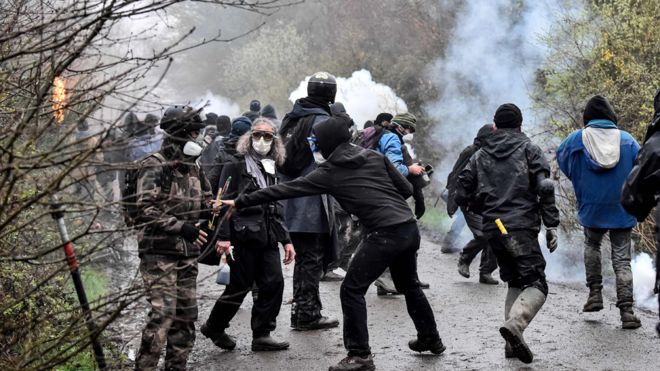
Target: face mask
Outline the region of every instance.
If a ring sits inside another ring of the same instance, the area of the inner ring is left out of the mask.
[[[266,173],[273,175],[275,175],[275,161],[271,159],[262,159],[261,162],[264,169]]]
[[[412,142],[414,135],[415,134],[410,133],[402,136],[404,142],[408,143]]]
[[[184,155],[192,157],[198,157],[201,153],[203,149],[199,144],[193,141],[187,141],[184,146],[183,151]]]
[[[261,138],[257,140],[253,139],[252,142],[252,146],[255,151],[260,155],[264,156],[268,154],[270,152],[272,145],[272,139],[271,141],[267,141],[263,138]]]
[[[323,155],[319,152],[313,152],[313,156],[316,163],[319,164],[320,164],[326,161],[326,160]]]

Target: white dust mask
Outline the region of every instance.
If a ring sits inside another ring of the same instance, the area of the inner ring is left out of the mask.
[[[267,141],[263,138],[258,139],[258,140],[253,138],[252,142],[252,146],[255,151],[260,155],[264,156],[268,154],[270,152],[272,145],[272,140],[268,141]]]
[[[203,149],[197,142],[191,141],[187,141],[184,146],[183,149],[183,154],[187,156],[194,157],[198,157],[201,153]]]

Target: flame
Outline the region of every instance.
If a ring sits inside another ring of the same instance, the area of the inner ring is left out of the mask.
[[[65,113],[64,110],[67,98],[66,82],[62,77],[56,76],[53,82],[53,87],[52,98],[53,102],[52,107],[54,116],[58,123],[62,123],[64,121],[64,117]]]

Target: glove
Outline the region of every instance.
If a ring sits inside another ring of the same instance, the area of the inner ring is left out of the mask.
[[[547,247],[550,252],[551,253],[555,251],[557,249],[558,245],[558,240],[556,228],[552,227],[554,228],[546,228],[546,241]]]
[[[186,223],[187,224],[183,224],[179,235],[189,242],[193,243],[194,242],[198,239],[199,235],[199,229],[197,228],[192,224]]]
[[[419,219],[424,215],[425,211],[425,205],[423,200],[420,202],[416,201],[415,204],[415,210],[414,212],[417,219]]]

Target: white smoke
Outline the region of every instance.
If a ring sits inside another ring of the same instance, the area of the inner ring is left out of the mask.
[[[199,107],[204,106],[204,112],[208,113],[212,112],[218,115],[225,115],[234,118],[241,114],[239,104],[225,97],[216,95],[209,91],[207,91],[204,95],[196,98],[191,101],[192,106],[196,108]]]
[[[368,120],[374,120],[379,113],[386,112],[393,114],[407,112],[407,105],[389,86],[373,81],[371,73],[364,69],[353,72],[350,78],[337,77],[337,93],[335,101],[343,104],[347,112],[352,118],[359,129],[362,129],[364,124]],[[310,76],[308,75],[290,95],[289,100],[293,102],[298,99],[307,96],[306,86]]]
[[[530,97],[534,84],[536,71],[542,65],[545,49],[538,40],[539,36],[548,31],[556,13],[552,4],[545,0],[514,2],[507,0],[470,0],[465,3],[463,10],[457,15],[456,28],[444,57],[436,61],[430,71],[430,77],[441,93],[440,100],[426,106],[426,111],[437,123],[431,135],[446,160],[437,166],[436,177],[443,183],[460,151],[473,140],[479,128],[485,124],[491,123],[496,108],[501,104],[510,102],[520,106],[524,116],[523,130],[529,133],[538,125]]]
[[[656,273],[653,260],[647,253],[641,253],[634,257],[632,261],[632,265],[634,288],[634,296],[637,306],[658,312],[658,294],[653,294],[653,290],[655,283]]]

